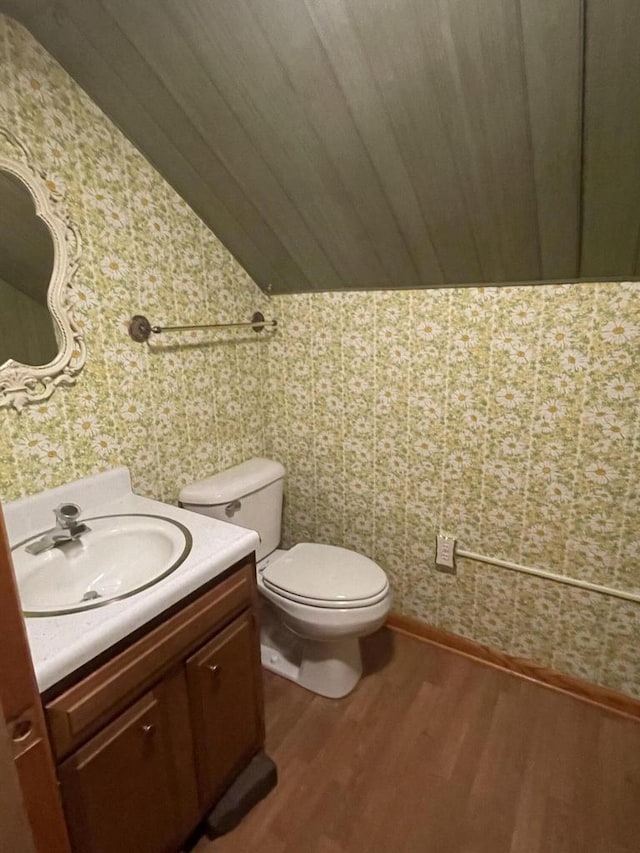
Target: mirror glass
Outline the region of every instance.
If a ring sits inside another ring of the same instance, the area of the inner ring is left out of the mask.
[[[54,246],[51,234],[45,222],[36,215],[35,203],[30,191],[18,178],[6,171],[0,169],[0,366],[10,359],[26,365],[45,365],[55,359],[59,349],[52,319],[47,306],[47,295],[54,265]]]

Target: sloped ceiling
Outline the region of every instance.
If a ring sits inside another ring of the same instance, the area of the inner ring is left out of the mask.
[[[640,275],[640,2],[632,0],[472,0],[64,0],[4,0],[4,8],[24,23],[192,206],[264,289],[274,293],[351,288],[392,288],[450,284],[633,278]]]

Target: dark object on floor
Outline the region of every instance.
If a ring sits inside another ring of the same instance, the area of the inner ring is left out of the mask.
[[[249,811],[277,785],[277,769],[275,764],[262,750],[252,760],[246,768],[236,779],[209,815],[205,822],[206,833],[212,839],[228,832],[236,826]]]

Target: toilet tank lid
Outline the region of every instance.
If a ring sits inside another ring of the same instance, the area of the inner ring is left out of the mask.
[[[275,461],[262,458],[254,458],[219,473],[186,486],[181,489],[179,499],[183,505],[210,506],[225,504],[238,499],[266,486],[285,476],[285,469],[281,464]]]

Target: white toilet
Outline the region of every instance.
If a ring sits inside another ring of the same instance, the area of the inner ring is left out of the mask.
[[[267,604],[263,611],[261,638],[262,663],[268,669],[316,693],[333,698],[345,696],[356,686],[362,670],[358,638],[373,632],[383,624],[390,609],[391,595],[386,574],[375,562],[353,551],[330,545],[301,543],[286,551],[277,549],[280,539],[284,468],[279,462],[256,458],[185,487],[180,491],[180,503],[184,508],[256,530],[261,538],[257,552],[258,588]]]

